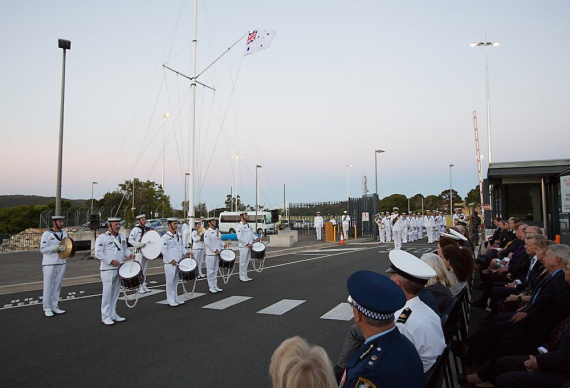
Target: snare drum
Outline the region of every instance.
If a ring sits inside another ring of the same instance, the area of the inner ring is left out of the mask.
[[[266,245],[261,242],[256,242],[252,244],[251,253],[251,258],[257,260],[263,260],[265,257],[265,253]]]
[[[121,264],[118,271],[122,287],[130,290],[134,290],[139,288],[144,282],[144,278],[141,266],[138,262],[134,261],[129,261]]]
[[[220,256],[219,267],[222,268],[230,268],[234,266],[234,264],[236,257],[235,252],[229,249],[225,249],[220,252]]]
[[[197,268],[197,261],[192,258],[185,258],[178,263],[179,272],[179,279],[184,282],[192,281],[196,278]]]

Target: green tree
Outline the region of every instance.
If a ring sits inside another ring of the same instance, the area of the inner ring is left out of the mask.
[[[380,211],[385,211],[392,212],[393,207],[398,207],[400,210],[400,212],[407,211],[408,205],[408,201],[406,196],[401,194],[393,194],[380,200],[379,207]]]
[[[450,194],[449,190],[444,190],[440,195],[440,197],[444,203],[449,204],[450,200]],[[463,199],[458,195],[457,191],[452,189],[452,193],[453,203],[459,203],[463,202]]]
[[[226,207],[226,211],[231,211],[229,210],[235,208],[235,198],[234,196],[233,198],[231,194],[228,194],[224,203]],[[254,210],[254,208],[249,205],[243,204],[239,195],[237,197],[237,210],[234,209],[234,211],[239,211]]]
[[[478,184],[475,188],[469,191],[465,199],[466,204],[474,203],[476,207],[477,206],[480,205],[481,199],[479,188]]]
[[[425,198],[422,194],[416,194],[410,198],[410,210],[413,212],[421,212],[422,208],[422,205]]]
[[[444,207],[446,203],[445,202],[440,196],[433,195],[429,195],[425,198],[424,203],[424,210],[443,210]]]
[[[18,233],[30,227],[38,227],[39,219],[41,213],[50,209],[47,205],[37,205],[35,206],[18,206],[0,209],[0,233],[5,234],[9,234]]]

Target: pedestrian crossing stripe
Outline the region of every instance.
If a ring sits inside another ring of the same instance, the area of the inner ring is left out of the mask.
[[[350,321],[353,317],[353,310],[351,306],[347,303],[341,303],[335,307],[324,315],[320,317],[321,319],[338,320]]]
[[[237,304],[248,300],[252,298],[251,297],[241,296],[233,296],[226,298],[216,302],[203,306],[203,308],[219,310],[223,310]]]
[[[259,314],[278,315],[282,315],[305,302],[305,300],[298,300],[284,299],[268,307],[257,312]]]

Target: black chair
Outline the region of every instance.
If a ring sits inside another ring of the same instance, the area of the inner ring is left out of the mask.
[[[445,380],[445,387],[452,387],[449,360],[449,344],[444,350],[442,354],[437,358],[436,362],[424,375],[424,388],[435,388],[442,387]]]

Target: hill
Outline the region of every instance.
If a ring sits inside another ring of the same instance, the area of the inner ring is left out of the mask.
[[[56,197],[47,197],[31,195],[0,195],[0,208],[5,208],[26,205],[24,206],[45,205],[55,201]],[[80,199],[69,200],[73,207],[80,207],[84,204],[86,200]]]

